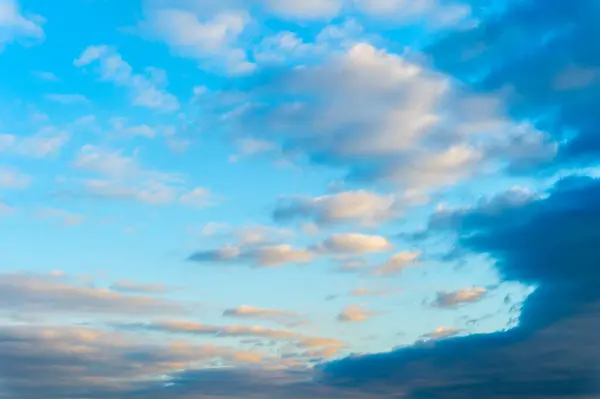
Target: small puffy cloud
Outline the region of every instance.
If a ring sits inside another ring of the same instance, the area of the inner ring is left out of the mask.
[[[45,96],[48,100],[62,104],[67,104],[88,103],[89,99],[83,95],[79,94],[60,94],[56,93],[54,94],[48,94]]]
[[[146,69],[146,74],[134,73],[132,68],[115,49],[104,45],[90,46],[84,50],[80,56],[74,61],[74,65],[81,68],[93,65],[98,65],[97,73],[100,75],[100,80],[111,82],[119,86],[125,87],[129,89],[133,104],[138,106],[170,112],[179,109],[179,102],[175,96],[165,91],[164,87],[166,83],[163,73],[157,75],[155,68]]]
[[[482,287],[473,287],[451,292],[438,292],[432,305],[441,308],[454,308],[463,305],[480,301],[488,291]]]
[[[391,220],[399,216],[400,211],[398,203],[394,195],[380,195],[363,190],[338,193],[314,198],[306,197],[293,197],[280,200],[277,205],[273,216],[276,221],[285,221],[299,218],[311,220],[319,224],[328,224],[346,222],[356,222],[366,225],[373,225]]]
[[[377,315],[379,313],[375,312],[366,310],[361,306],[355,305],[351,305],[342,310],[338,315],[337,319],[342,322],[364,322],[373,316]]]
[[[209,17],[205,17],[190,10],[175,8],[158,8],[149,9],[145,19],[140,25],[141,32],[149,38],[159,40],[168,44],[174,52],[182,56],[194,59],[206,66],[214,69],[218,69],[232,75],[243,74],[253,71],[256,66],[249,59],[245,49],[237,44],[249,21],[249,16],[244,12],[239,12],[232,10],[223,10]]]
[[[3,51],[6,45],[16,41],[39,43],[45,39],[45,35],[42,27],[43,19],[40,15],[24,15],[20,9],[18,0],[0,0],[0,52]]]
[[[249,319],[267,320],[270,321],[285,325],[295,325],[301,322],[302,318],[299,314],[295,312],[277,309],[270,309],[260,308],[244,305],[236,308],[227,309],[223,312],[223,316],[227,317]]]
[[[453,337],[459,335],[461,332],[461,330],[457,328],[442,326],[429,333],[422,335],[422,338],[427,339],[443,339]]]
[[[371,272],[373,275],[384,277],[397,274],[402,272],[406,267],[413,265],[417,262],[421,253],[417,251],[407,251],[398,253],[389,258],[385,263],[372,269]]]
[[[360,233],[347,233],[345,234],[333,234],[322,243],[319,245],[319,249],[329,252],[344,254],[361,254],[383,252],[387,252],[393,248],[392,244],[383,236],[359,234]]]
[[[0,165],[0,189],[24,189],[28,187],[31,183],[32,179],[30,176],[23,173],[13,168],[7,167]]]
[[[286,244],[278,245],[263,245],[246,247],[228,246],[213,250],[196,252],[188,257],[189,261],[201,263],[239,263],[248,262],[256,267],[263,268],[279,267],[288,264],[303,264],[308,263],[314,259],[315,254],[309,250],[303,249],[298,249]]]

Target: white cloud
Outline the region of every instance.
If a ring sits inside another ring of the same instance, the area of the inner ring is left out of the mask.
[[[441,292],[437,293],[436,298],[433,303],[434,306],[442,308],[454,308],[463,305],[480,301],[486,295],[487,291],[484,287],[474,287],[451,292]]]
[[[328,165],[343,167],[348,171],[348,178],[357,181],[373,181],[393,183],[403,189],[402,198],[420,198],[430,191],[455,184],[478,173],[486,173],[484,136],[506,134],[514,128],[510,122],[504,118],[500,104],[496,99],[468,94],[449,77],[430,70],[411,60],[410,55],[402,56],[378,49],[367,43],[358,43],[343,53],[331,53],[322,65],[293,68],[272,79],[269,84],[253,92],[228,115],[227,121],[231,129],[240,136],[277,142],[291,154],[306,155]]]
[[[405,268],[414,264],[417,262],[421,252],[413,251],[411,252],[401,252],[392,256],[388,261],[381,265],[372,269],[372,274],[383,277],[393,275],[402,272]]]
[[[337,319],[342,322],[364,322],[373,316],[377,315],[379,313],[375,312],[366,310],[361,306],[355,305],[351,305],[344,309],[338,314]]]
[[[115,49],[104,45],[90,46],[84,50],[82,54],[74,61],[74,65],[78,67],[84,67],[94,64],[98,64],[98,70],[101,80],[108,81],[120,86],[127,87],[130,91],[133,104],[138,106],[170,112],[179,109],[179,103],[176,97],[165,90],[164,87],[166,85],[164,72],[157,72],[157,68],[146,68],[146,75],[134,73],[132,68]]]
[[[238,45],[238,41],[249,21],[249,16],[244,12],[225,10],[205,19],[190,10],[171,8],[157,8],[149,10],[146,20],[139,25],[142,33],[151,38],[165,42],[179,55],[197,60],[204,66],[234,75],[247,73],[255,70],[255,65],[248,60],[248,56],[242,46]]]
[[[325,240],[318,248],[322,250],[331,252],[347,254],[361,254],[383,252],[389,251],[393,248],[392,244],[383,236],[359,234],[357,233],[348,233],[346,234],[334,234]]]
[[[126,200],[132,200],[154,205],[161,205],[172,204],[177,202],[185,206],[201,207],[213,205],[214,197],[208,189],[202,187],[186,188],[184,176],[172,173],[167,173],[144,168],[135,156],[128,156],[120,150],[111,150],[91,145],[84,145],[76,156],[73,165],[78,169],[98,175],[94,178],[88,179],[83,182],[83,194],[105,199]],[[71,194],[80,195],[76,192]]]
[[[283,244],[277,245],[260,245],[247,247],[247,248],[229,245],[216,249],[196,252],[189,256],[188,260],[193,262],[204,263],[242,263],[245,261],[249,262],[251,266],[262,268],[269,268],[280,267],[289,264],[304,264],[308,263],[314,259],[315,254],[309,250],[303,249],[297,249],[290,245]]]
[[[429,333],[422,335],[422,338],[431,339],[443,339],[453,337],[458,335],[462,332],[459,328],[441,326],[435,330]]]
[[[399,203],[394,195],[381,195],[363,190],[349,191],[314,198],[306,197],[293,197],[279,201],[274,213],[274,219],[279,220],[285,220],[299,218],[311,219],[319,224],[327,224],[345,222],[356,222],[366,225],[374,225],[391,220],[399,216],[400,212]]]
[[[0,0],[0,53],[6,45],[16,41],[22,41],[26,43],[38,43],[44,40],[45,35],[41,25],[43,18],[37,15],[24,16],[21,11],[17,0]]]

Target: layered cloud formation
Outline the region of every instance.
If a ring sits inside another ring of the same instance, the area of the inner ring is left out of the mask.
[[[600,1],[340,0],[165,0],[64,6],[65,17],[38,1],[0,0],[0,88],[0,398],[96,399],[289,398],[592,398],[600,397],[600,289],[600,179],[597,168],[600,48],[598,44]]]

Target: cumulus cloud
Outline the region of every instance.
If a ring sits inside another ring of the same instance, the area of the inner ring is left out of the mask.
[[[347,222],[356,222],[366,225],[373,225],[392,220],[400,215],[400,208],[395,195],[380,195],[363,190],[338,193],[319,197],[295,197],[280,199],[273,214],[275,221],[284,221],[296,219],[308,219],[320,224],[329,224]]]
[[[342,322],[364,322],[373,316],[377,315],[377,312],[369,311],[365,309],[361,306],[355,305],[351,305],[344,309],[338,314],[337,319]]]
[[[433,306],[444,308],[452,308],[471,303],[477,302],[483,299],[487,292],[486,288],[480,287],[469,288],[450,292],[438,292],[434,301],[433,302]]]
[[[209,16],[187,9],[168,7],[152,7],[147,12],[146,19],[140,23],[140,29],[142,33],[150,38],[162,41],[168,44],[177,54],[197,60],[207,67],[224,70],[228,73],[234,75],[247,73],[253,71],[256,66],[249,60],[245,49],[238,44],[240,38],[249,22],[249,17],[245,11],[223,10]]]
[[[0,279],[0,307],[5,312],[19,312],[42,315],[51,315],[55,314],[70,315],[93,314],[116,315],[142,315],[182,313],[186,312],[185,306],[179,302],[135,295],[127,295],[107,289],[73,284],[61,278],[34,274],[3,274]]]
[[[326,252],[329,252],[345,254],[362,254],[384,252],[390,251],[393,247],[387,238],[382,236],[361,234],[357,233],[347,233],[343,234],[333,234],[322,243],[320,244],[319,249]]]
[[[0,0],[0,52],[4,50],[5,46],[16,41],[27,43],[37,43],[42,42],[45,38],[45,34],[42,27],[44,20],[40,15],[24,15],[17,0]]]
[[[491,95],[484,96],[471,93],[448,76],[430,70],[413,60],[410,55],[403,56],[387,52],[366,43],[357,43],[343,53],[331,53],[321,65],[290,69],[261,80],[264,84],[252,90],[227,118],[228,126],[236,136],[277,142],[292,159],[307,159],[316,163],[340,167],[348,171],[347,178],[354,181],[391,183],[402,188],[402,198],[423,198],[424,193],[452,185],[480,173],[484,173],[503,163],[508,155],[498,150],[492,152],[487,146],[499,140],[493,137],[509,138],[521,134],[519,128],[507,119],[500,99]],[[315,202],[305,199],[294,206],[292,214],[320,214]]]
[[[415,264],[418,260],[421,253],[417,251],[407,251],[398,253],[389,258],[384,264],[375,267],[370,271],[374,275],[384,277],[394,275],[400,273],[407,267]]]
[[[170,112],[179,109],[179,102],[175,96],[167,92],[164,88],[165,84],[164,73],[157,74],[155,68],[146,69],[146,74],[138,74],[133,72],[133,68],[122,57],[115,49],[105,45],[88,46],[74,62],[75,67],[83,68],[91,65],[98,66],[96,71],[100,76],[100,80],[111,82],[119,86],[125,87],[129,89],[133,104],[138,106]]]

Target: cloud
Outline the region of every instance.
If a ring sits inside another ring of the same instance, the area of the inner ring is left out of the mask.
[[[595,72],[600,66],[600,46],[596,43],[588,43],[588,39],[598,34],[599,28],[593,16],[598,10],[598,4],[594,1],[578,2],[572,6],[558,0],[551,0],[543,5],[532,2],[516,2],[493,16],[483,16],[478,24],[461,32],[454,32],[429,47],[426,51],[437,67],[472,85],[477,90],[490,93],[501,90],[510,112],[516,119],[532,123],[537,128],[546,132],[558,145],[557,157],[547,160],[540,165],[529,166],[527,170],[543,167],[552,170],[561,167],[572,167],[597,164],[597,152],[600,147],[595,128],[598,124],[598,117],[594,110],[600,94],[598,88],[600,83]],[[509,37],[500,33],[513,28],[516,33]],[[538,15],[538,23],[530,24],[532,15]]]
[[[112,150],[92,145],[85,145],[78,152],[73,163],[74,167],[82,171],[97,174],[95,178],[85,179],[80,187],[60,192],[64,195],[71,196],[85,196],[103,199],[136,201],[153,205],[164,205],[178,203],[186,206],[197,207],[209,206],[214,204],[214,196],[209,189],[203,187],[189,188],[185,187],[184,176],[147,169],[140,163],[136,156],[128,156],[120,150]]]
[[[51,315],[80,315],[93,314],[116,315],[127,315],[131,316],[140,315],[181,314],[186,312],[183,304],[175,301],[155,299],[150,297],[131,295],[126,295],[106,289],[72,284],[61,278],[35,274],[3,274],[0,279],[0,307],[5,312],[18,312],[26,314]]]
[[[40,15],[30,15],[26,16],[21,13],[18,0],[0,0],[0,52],[3,51],[6,45],[16,41],[21,41],[25,43],[40,43],[46,38],[42,27],[43,19]]]
[[[229,10],[224,10],[206,18],[189,10],[169,7],[152,7],[147,12],[146,18],[139,26],[140,31],[147,37],[167,43],[176,54],[196,60],[212,69],[218,69],[232,75],[243,74],[254,71],[255,65],[249,61],[245,50],[237,44],[249,21],[249,17],[245,12]]]
[[[303,317],[295,312],[276,309],[271,309],[259,308],[245,305],[235,308],[227,309],[223,312],[223,316],[235,318],[264,320],[271,321],[284,325],[291,326],[297,325],[303,321]]]
[[[446,327],[442,326],[429,333],[423,335],[422,338],[429,339],[444,339],[455,336],[461,333],[460,329],[452,327]]]
[[[70,104],[85,103],[89,103],[88,98],[80,94],[48,94],[45,96],[48,100],[62,104]]]
[[[309,335],[290,330],[273,329],[261,326],[237,325],[220,326],[200,323],[182,320],[167,320],[148,323],[120,324],[118,327],[130,330],[141,330],[205,336],[212,336],[218,338],[258,338],[272,340],[281,343],[291,343],[298,349],[307,350],[332,348],[337,351],[346,347],[346,343],[340,340],[331,338]]]
[[[263,358],[259,352],[244,351],[209,345],[200,345],[179,341],[150,341],[124,334],[83,327],[52,326],[48,325],[14,326],[3,325],[0,329],[0,357],[5,360],[0,364],[0,374],[3,380],[3,393],[13,398],[22,399],[41,396],[54,399],[73,395],[77,397],[117,397],[124,394],[127,390],[142,386],[161,375],[167,375],[183,368],[214,365],[229,366],[250,366]],[[272,360],[262,359],[268,363]]]
[[[508,120],[499,96],[474,94],[450,77],[431,70],[418,63],[411,54],[397,55],[362,42],[341,53],[334,52],[325,57],[323,63],[271,73],[258,80],[261,84],[249,90],[244,100],[229,109],[226,126],[237,138],[252,138],[277,143],[291,160],[299,162],[305,159],[318,164],[341,168],[346,171],[348,181],[365,183],[385,182],[401,188],[401,201],[408,203],[425,198],[428,192],[450,186],[481,173],[494,170],[511,155],[487,147],[521,135],[523,129]],[[295,214],[308,209],[314,213],[314,203],[305,199]]]
[[[391,195],[380,195],[363,190],[338,193],[314,198],[306,197],[293,197],[279,200],[273,215],[276,221],[284,221],[296,219],[308,219],[322,225],[347,222],[356,222],[366,225],[373,225],[396,219],[400,214],[399,205],[395,196]]]
[[[225,246],[216,250],[201,251],[194,253],[188,257],[188,261],[203,263],[233,263],[248,262],[256,267],[263,268],[280,267],[286,264],[303,264],[308,263],[314,259],[315,253],[305,249],[297,249],[287,244],[281,244],[279,245],[266,245],[252,246],[248,248],[243,248],[235,246]]]
[[[165,77],[163,72],[157,73],[157,68],[146,68],[146,74],[138,74],[133,72],[133,68],[122,57],[116,50],[108,46],[102,45],[87,47],[82,53],[74,62],[75,66],[81,68],[93,65],[98,65],[97,73],[100,75],[100,80],[111,82],[119,86],[128,88],[134,105],[169,112],[176,111],[179,107],[179,102],[175,96],[165,91],[164,87],[166,84]]]
[[[374,275],[383,277],[388,276],[394,275],[402,272],[406,268],[410,266],[415,264],[418,260],[421,253],[417,251],[408,252],[401,252],[394,255],[388,259],[388,261],[381,265],[373,268],[370,272]]]
[[[345,234],[334,234],[321,243],[319,247],[322,251],[346,254],[362,254],[382,252],[387,252],[393,248],[392,244],[385,237],[374,235],[368,235],[356,233],[347,233]]]
[[[470,288],[459,290],[452,292],[437,292],[436,298],[433,302],[433,306],[444,308],[454,308],[463,305],[477,302],[483,299],[487,292],[486,288],[480,287],[473,287]]]
[[[163,294],[168,292],[167,287],[162,283],[148,284],[144,284],[126,280],[122,280],[114,283],[110,286],[110,290],[128,294]]]
[[[7,167],[0,165],[0,188],[7,189],[23,189],[28,188],[32,181],[32,179],[30,176],[23,173],[13,168]]]
[[[377,315],[379,313],[375,312],[366,310],[361,306],[355,305],[351,305],[342,310],[338,315],[337,319],[342,322],[364,322],[373,316]]]
[[[47,127],[38,131],[35,135],[29,136],[20,136],[5,134],[0,134],[0,152],[9,152],[21,156],[31,158],[44,158],[58,153],[69,140],[69,134],[65,131],[60,130],[53,127]]]

